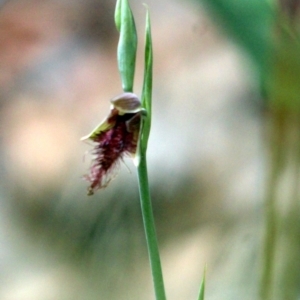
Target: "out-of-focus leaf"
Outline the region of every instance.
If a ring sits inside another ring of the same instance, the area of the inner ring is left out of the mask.
[[[295,112],[300,111],[300,63],[300,45],[298,41],[283,33],[280,40],[276,45],[276,51],[273,58],[274,62],[270,74],[270,78],[268,82],[268,87],[272,101],[272,105],[276,107],[276,109],[289,110],[295,113]]]
[[[198,300],[204,300],[205,288],[205,281],[206,273],[206,269],[205,267],[203,277],[200,288],[199,293],[199,295]]]
[[[219,21],[222,26],[251,56],[262,72],[267,65],[270,51],[272,48],[272,27],[274,19],[274,11],[270,3],[265,0],[195,0],[204,4],[209,10],[217,16]]]

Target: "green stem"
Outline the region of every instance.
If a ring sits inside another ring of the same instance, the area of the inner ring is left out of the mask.
[[[161,265],[156,234],[153,214],[151,201],[149,187],[147,169],[146,155],[143,152],[141,155],[139,164],[137,168],[138,170],[139,190],[140,194],[141,206],[145,232],[149,257],[153,280],[156,298],[156,300],[165,300],[166,298],[165,292]]]
[[[265,219],[266,225],[265,234],[263,242],[263,270],[260,285],[260,300],[269,300],[273,299],[274,279],[275,257],[278,240],[278,224],[279,218],[276,206],[276,202],[278,190],[277,188],[281,177],[283,168],[285,164],[285,134],[286,121],[285,117],[280,114],[280,112],[273,112],[270,122],[270,149],[269,147],[270,155],[269,170],[265,203]]]
[[[278,228],[280,215],[276,207],[278,195],[278,188],[286,163],[286,143],[288,118],[284,112],[274,110],[276,111],[272,111],[270,123],[270,148],[269,146],[270,154],[269,170],[265,204],[265,215],[266,229],[263,244],[263,259],[262,263],[263,269],[260,285],[260,300],[270,300],[274,299],[274,282],[275,272],[274,274],[276,259],[276,250],[278,247],[279,232]]]

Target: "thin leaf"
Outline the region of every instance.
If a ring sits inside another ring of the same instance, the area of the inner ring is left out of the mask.
[[[206,272],[206,268],[205,266],[203,277],[200,288],[199,293],[199,295],[198,300],[204,300],[205,288],[205,282]]]
[[[251,56],[259,68],[264,72],[268,62],[268,58],[272,45],[272,28],[274,17],[274,9],[271,4],[266,0],[249,0],[245,1],[229,0],[194,0],[198,2],[203,3],[218,17],[222,27],[226,29]]]
[[[120,36],[119,40],[117,53],[119,70],[121,77],[122,85],[124,92],[133,92],[133,87],[135,68],[137,45],[137,34],[134,20],[131,9],[129,5],[127,0],[119,0],[116,5],[115,18],[116,27],[120,30]]]
[[[142,101],[142,107],[146,109],[147,115],[144,120],[142,133],[141,140],[141,151],[146,151],[151,125],[151,120],[152,98],[153,64],[153,51],[152,42],[151,29],[150,14],[147,8],[146,21],[146,27],[145,50],[144,74],[144,79],[143,86],[141,103]]]

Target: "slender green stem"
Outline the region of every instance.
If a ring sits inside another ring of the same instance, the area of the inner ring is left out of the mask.
[[[137,147],[136,160],[138,175],[141,207],[147,244],[155,292],[156,300],[166,300],[159,253],[157,241],[153,214],[150,196],[146,160],[146,153],[151,124],[152,79],[153,60],[152,45],[150,16],[147,8],[146,22],[145,57],[144,78],[141,101],[141,105],[145,113],[141,118],[140,136]],[[118,66],[122,81],[122,85],[124,92],[132,92],[133,88],[135,67],[137,44],[137,35],[134,18],[131,9],[127,0],[117,0],[115,14],[115,23],[120,35],[117,54],[118,58]]]
[[[289,125],[287,135],[288,136],[287,151],[291,159],[288,166],[288,170],[292,176],[290,188],[290,194],[286,200],[289,201],[289,206],[286,212],[283,216],[282,236],[284,236],[284,247],[282,247],[283,254],[282,257],[283,264],[280,280],[281,287],[279,293],[279,299],[292,300],[300,299],[298,298],[299,285],[298,280],[300,273],[299,249],[300,245],[299,239],[300,229],[298,225],[300,217],[300,189],[299,185],[300,165],[300,134],[299,127],[300,123],[299,118],[299,110],[289,114]]]
[[[285,162],[285,134],[286,120],[277,112],[273,112],[270,122],[270,150],[269,148],[271,158],[269,164],[269,170],[265,203],[265,219],[266,225],[265,234],[263,242],[263,270],[260,285],[260,300],[269,300],[273,299],[274,277],[275,259],[276,249],[278,241],[278,218],[279,218],[276,207],[277,189]]]
[[[149,188],[148,179],[147,168],[146,155],[142,153],[138,167],[138,175],[141,206],[147,245],[154,286],[156,298],[156,300],[165,300],[166,298],[164,287],[163,277],[157,240],[152,207]]]

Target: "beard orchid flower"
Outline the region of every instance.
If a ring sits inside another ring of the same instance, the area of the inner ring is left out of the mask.
[[[89,174],[84,176],[85,179],[90,182],[90,186],[88,188],[88,195],[93,195],[96,190],[106,187],[112,178],[114,169],[125,156],[135,157],[138,149],[138,143],[141,129],[142,117],[145,113],[145,109],[141,107],[141,103],[138,97],[132,93],[126,92],[112,99],[110,112],[106,118],[88,135],[82,138],[81,140],[91,140],[94,145],[92,152],[93,157]]]

